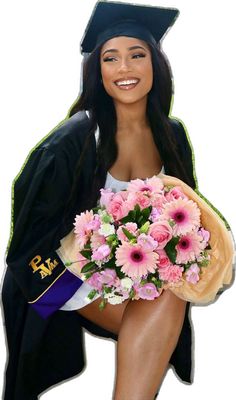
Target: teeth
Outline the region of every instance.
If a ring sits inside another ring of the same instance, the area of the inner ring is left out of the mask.
[[[133,79],[131,80],[127,80],[116,82],[116,85],[120,86],[125,85],[135,84],[139,81],[137,79]]]

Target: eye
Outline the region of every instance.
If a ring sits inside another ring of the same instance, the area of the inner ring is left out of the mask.
[[[110,57],[105,57],[103,60],[103,62],[111,62],[116,61],[116,58],[115,57],[109,56]]]
[[[146,57],[146,54],[142,53],[136,53],[132,55],[132,58],[137,59],[138,58],[142,58]]]

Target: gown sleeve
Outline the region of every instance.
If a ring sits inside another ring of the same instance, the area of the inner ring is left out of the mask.
[[[73,295],[83,282],[66,268],[56,251],[60,246],[60,238],[59,234],[63,215],[71,188],[72,180],[72,174],[68,167],[69,161],[62,151],[58,153],[46,146],[40,146],[31,153],[20,174],[16,177],[13,186],[12,226],[6,261],[16,281],[30,305],[45,319],[58,309]]]

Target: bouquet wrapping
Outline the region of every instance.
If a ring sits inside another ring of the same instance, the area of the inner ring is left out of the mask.
[[[129,299],[136,300],[140,299],[152,300],[161,295],[162,291],[168,289],[184,300],[200,304],[204,304],[214,300],[217,293],[224,284],[229,284],[232,278],[233,244],[230,234],[221,218],[197,193],[181,180],[171,176],[161,174],[145,180],[137,179],[133,180],[128,184],[127,189],[115,193],[110,189],[101,189],[101,196],[98,206],[90,211],[86,211],[75,217],[74,231],[61,241],[61,248],[67,256],[67,261],[68,268],[91,286],[91,291],[88,296],[91,300],[97,295],[101,296],[100,308],[104,307],[106,303],[117,304]]]

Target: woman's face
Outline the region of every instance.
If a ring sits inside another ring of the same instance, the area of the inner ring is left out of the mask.
[[[107,93],[113,98],[114,102],[129,104],[137,102],[146,98],[152,87],[153,81],[153,73],[151,53],[146,42],[135,38],[121,36],[110,39],[102,47],[100,56],[101,70],[103,85]]]

